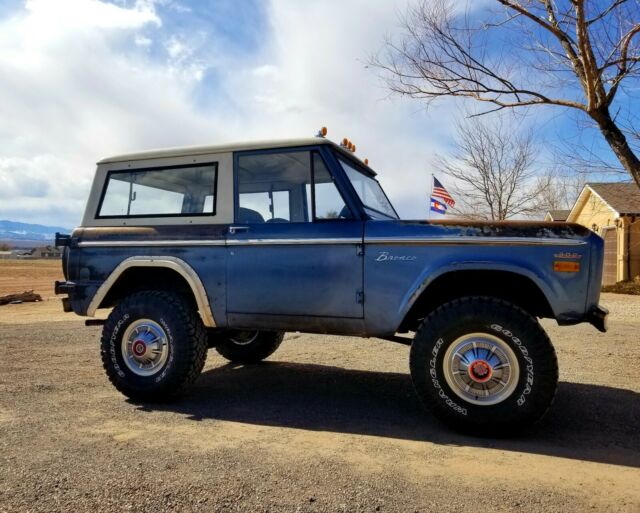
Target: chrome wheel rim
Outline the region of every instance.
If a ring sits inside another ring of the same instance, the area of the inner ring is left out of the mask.
[[[470,403],[478,405],[491,405],[499,403],[507,399],[514,391],[518,383],[520,372],[519,364],[515,353],[506,342],[495,336],[485,333],[472,333],[460,337],[452,343],[444,354],[443,368],[445,380],[452,391],[459,397]]]
[[[147,319],[140,319],[131,323],[127,328],[122,339],[121,350],[125,364],[130,371],[139,376],[148,377],[154,375],[164,367],[169,355],[169,347],[168,338],[163,328],[153,320]]]
[[[251,344],[258,337],[259,333],[258,331],[235,331],[229,338],[234,344],[242,346]]]

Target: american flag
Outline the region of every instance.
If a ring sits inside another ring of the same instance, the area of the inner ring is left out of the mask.
[[[437,178],[433,177],[434,183],[433,182],[432,196],[440,199],[444,202],[451,207],[455,207],[455,201],[449,193],[439,181]]]

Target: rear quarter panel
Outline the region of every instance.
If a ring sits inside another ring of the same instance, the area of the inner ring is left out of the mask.
[[[86,315],[87,309],[98,289],[121,262],[128,258],[136,256],[162,257],[167,256],[181,259],[194,269],[204,286],[213,315],[217,325],[224,326],[226,322],[226,249],[224,245],[224,236],[227,226],[219,225],[204,226],[200,225],[190,226],[178,225],[174,226],[95,228],[76,229],[73,234],[73,247],[70,252],[69,268],[69,279],[76,284],[70,305],[77,314]],[[212,245],[181,245],[180,241],[212,241]],[[113,243],[143,243],[149,246],[119,246]],[[160,242],[172,241],[176,241],[176,245],[153,245]]]

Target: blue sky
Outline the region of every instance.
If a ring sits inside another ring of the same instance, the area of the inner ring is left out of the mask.
[[[364,65],[371,54],[381,47],[384,35],[398,32],[398,15],[406,9],[407,0],[370,1],[233,0],[199,1],[169,0],[0,0],[0,218],[73,227],[79,223],[97,160],[108,155],[158,147],[219,143],[238,140],[312,136],[321,125],[329,126],[329,138],[350,137],[378,171],[380,180],[404,218],[424,218],[427,214],[431,163],[435,155],[450,148],[454,119],[460,112],[452,101],[443,102],[426,110],[424,104],[389,96],[378,76]],[[539,111],[530,123],[566,138],[577,132],[561,110]]]

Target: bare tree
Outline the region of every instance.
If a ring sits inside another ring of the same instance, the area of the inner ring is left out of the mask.
[[[582,112],[601,133],[623,168],[640,184],[640,140],[633,138],[634,124],[631,94],[624,85],[637,85],[640,74],[640,0],[495,0],[499,10],[491,12],[491,17],[481,20],[477,5],[469,3],[475,11],[459,10],[461,2],[420,0],[417,6],[409,10],[403,22],[405,33],[399,42],[387,38],[384,52],[372,60],[372,64],[382,69],[391,91],[428,101],[444,97],[470,98],[492,106],[481,114],[497,110],[545,105],[557,106]]]
[[[587,182],[585,175],[577,174],[571,170],[552,169],[539,178],[539,182],[536,188],[538,192],[537,202],[540,214],[543,214],[550,210],[568,210],[572,208],[584,186]]]
[[[448,186],[456,199],[455,213],[465,217],[495,220],[503,220],[518,216],[526,216],[538,213],[544,208],[541,204],[541,199],[551,184],[551,176],[541,176],[536,173],[535,164],[537,152],[531,132],[520,132],[510,123],[505,123],[502,117],[492,121],[473,118],[458,123],[454,151],[449,155],[436,157],[436,171],[449,177]]]

